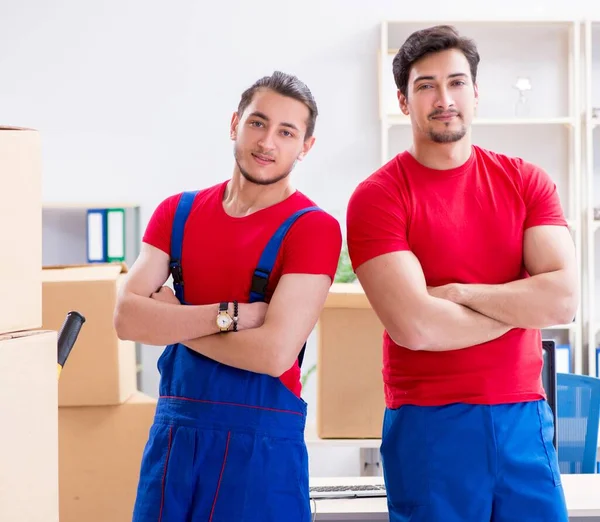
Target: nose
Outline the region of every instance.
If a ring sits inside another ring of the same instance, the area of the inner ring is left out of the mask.
[[[437,96],[435,104],[436,108],[446,110],[449,108],[454,106],[454,102],[450,92],[446,87],[442,86],[437,90]]]
[[[275,130],[271,131],[272,130],[268,129],[261,135],[261,137],[258,142],[258,144],[262,149],[267,151],[275,148]]]

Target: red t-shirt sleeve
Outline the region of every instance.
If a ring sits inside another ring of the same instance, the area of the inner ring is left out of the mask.
[[[342,237],[340,224],[334,217],[323,211],[314,211],[301,216],[293,225],[286,236],[283,247],[282,268],[281,274],[292,273],[315,274],[328,274],[333,282],[335,277],[341,250]]]
[[[182,194],[176,194],[165,199],[159,204],[153,213],[147,225],[142,241],[155,247],[170,255],[170,251],[172,227],[174,217],[177,206]]]
[[[346,217],[348,250],[354,271],[367,260],[392,252],[410,250],[407,238],[407,215],[404,203],[398,198],[393,196],[391,192],[378,183],[371,181],[365,181],[358,186],[349,200]]]
[[[534,226],[545,225],[567,225],[557,190],[556,185],[548,174],[542,169],[528,162],[523,162],[521,168],[523,183],[523,197],[527,211],[524,227],[526,229]]]

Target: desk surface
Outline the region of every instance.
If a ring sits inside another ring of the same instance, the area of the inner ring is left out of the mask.
[[[316,504],[316,521],[388,521],[386,497],[379,498],[326,500],[318,500],[311,504],[313,511]],[[600,520],[600,474],[562,475],[562,481],[568,508],[569,517],[575,520],[579,519]],[[311,477],[310,482],[311,486],[332,486],[349,483],[366,484],[381,483],[382,477]]]

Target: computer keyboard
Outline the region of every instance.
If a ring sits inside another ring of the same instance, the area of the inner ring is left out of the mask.
[[[373,485],[358,485],[346,484],[348,485],[328,486],[314,486],[309,488],[311,499],[334,499],[347,498],[370,497],[386,497],[386,492],[385,485],[371,484]]]

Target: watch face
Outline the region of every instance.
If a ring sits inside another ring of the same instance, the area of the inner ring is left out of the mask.
[[[219,315],[217,318],[217,324],[220,328],[224,328],[229,326],[231,322],[231,320],[228,316],[224,315]]]

